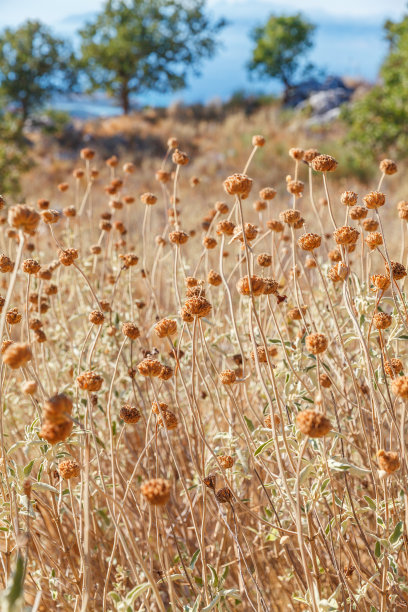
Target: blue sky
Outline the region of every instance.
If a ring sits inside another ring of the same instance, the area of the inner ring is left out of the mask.
[[[406,12],[407,0],[306,0],[208,0],[209,9],[214,15],[227,17],[229,24],[222,36],[223,44],[216,57],[204,64],[201,77],[190,77],[188,88],[184,91],[166,95],[147,94],[140,101],[145,104],[166,104],[175,99],[182,99],[187,102],[204,101],[220,97],[225,99],[237,90],[275,92],[280,88],[276,82],[257,83],[250,80],[245,67],[251,52],[250,30],[264,21],[272,12],[289,14],[299,10],[311,21],[317,25],[314,48],[309,58],[327,73],[362,77],[371,81],[375,80],[379,67],[387,49],[382,30],[385,19],[399,19]],[[16,0],[0,0],[1,25],[6,26],[16,26],[27,18],[43,20],[61,34],[70,36],[97,12],[103,4],[103,0]]]

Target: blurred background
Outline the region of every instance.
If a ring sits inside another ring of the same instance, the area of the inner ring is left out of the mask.
[[[367,175],[366,159],[386,155],[406,156],[408,113],[404,106],[408,87],[408,26],[406,0],[320,0],[275,2],[270,0],[76,0],[57,2],[50,0],[20,0],[14,3],[1,0],[2,28],[0,35],[0,97],[1,103],[0,154],[0,178],[2,189],[17,193],[21,188],[21,177],[35,160],[32,149],[41,139],[39,134],[58,138],[60,147],[54,154],[61,159],[70,157],[84,138],[96,138],[105,119],[126,115],[134,119],[115,126],[128,137],[142,118],[157,119],[223,121],[233,112],[242,112],[247,119],[266,106],[274,111],[273,119],[286,133],[298,129],[298,124],[316,139],[331,137],[334,148],[348,138],[347,157],[363,178]],[[128,150],[133,141],[128,139],[121,147]]]

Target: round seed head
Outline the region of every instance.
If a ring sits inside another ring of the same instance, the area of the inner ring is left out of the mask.
[[[328,342],[327,338],[324,334],[318,333],[314,333],[307,336],[305,340],[306,348],[309,352],[315,355],[321,354],[321,353],[325,352],[328,346]]]
[[[331,424],[328,418],[323,414],[315,410],[306,409],[298,413],[296,420],[297,426],[302,433],[312,438],[319,438],[323,437],[329,433],[331,429]]]
[[[388,474],[391,474],[400,469],[400,460],[397,452],[387,451],[380,449],[377,453],[377,457],[379,468]]]
[[[59,474],[62,478],[67,480],[76,477],[80,476],[80,464],[75,460],[68,459],[63,461],[59,464],[58,469]]]
[[[334,158],[326,154],[322,154],[315,157],[311,163],[313,170],[320,172],[330,172],[334,171],[337,167],[338,163]]]
[[[146,481],[141,487],[141,492],[149,504],[156,506],[164,506],[168,501],[170,497],[170,485],[168,481],[160,478]]]

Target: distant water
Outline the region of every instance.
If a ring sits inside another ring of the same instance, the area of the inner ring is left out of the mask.
[[[245,67],[250,57],[253,44],[249,37],[249,33],[254,26],[264,22],[271,11],[271,6],[264,2],[258,3],[254,0],[253,10],[248,12],[248,4],[236,7],[232,15],[226,15],[230,23],[221,34],[222,46],[213,59],[205,62],[200,76],[191,77],[185,90],[167,94],[145,93],[136,98],[138,105],[166,106],[179,99],[186,103],[205,102],[215,99],[227,100],[235,91],[242,90],[249,93],[262,93],[275,94],[280,92],[280,85],[275,81],[265,81],[251,80]],[[360,77],[373,82],[377,77],[379,68],[387,50],[387,44],[384,38],[382,20],[345,20],[316,14],[307,17],[318,26],[315,35],[315,45],[308,57],[317,67],[323,69],[327,74]],[[86,98],[60,98],[53,103],[54,108],[62,109],[76,116],[110,116],[120,113],[120,108],[112,101],[106,99],[101,95],[91,100]],[[81,16],[73,17],[60,29],[66,33],[82,25]],[[223,16],[222,2],[215,11]]]

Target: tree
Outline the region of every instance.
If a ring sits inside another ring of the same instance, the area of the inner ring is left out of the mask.
[[[343,109],[342,116],[349,128],[347,140],[355,152],[364,157],[376,158],[387,153],[397,155],[398,157],[407,156],[408,152],[408,108],[406,102],[408,95],[408,15],[399,22],[388,21],[384,26],[386,37],[389,42],[389,52],[380,70],[381,82],[372,88],[365,96]]]
[[[201,60],[212,56],[216,49],[216,35],[224,24],[223,20],[213,21],[205,14],[205,0],[108,0],[99,16],[79,33],[82,39],[81,49],[83,65],[89,79],[91,91],[103,90],[118,98],[126,115],[130,109],[130,96],[150,89],[163,93],[185,87],[187,75],[190,69],[197,73]]]
[[[35,109],[39,108],[56,93],[69,90],[74,85],[75,73],[73,66],[73,56],[68,46],[64,41],[53,36],[48,28],[37,21],[28,21],[15,30],[6,28],[0,36],[0,96],[6,105],[13,105],[19,117],[19,130],[23,127],[27,119]]]
[[[251,61],[248,66],[249,70],[254,72],[262,78],[268,77],[278,79],[282,82],[285,88],[285,96],[294,83],[294,79],[299,71],[304,55],[313,43],[311,38],[316,27],[304,19],[300,14],[290,16],[270,16],[268,20],[264,26],[257,27],[252,31],[251,36],[255,44]]]

